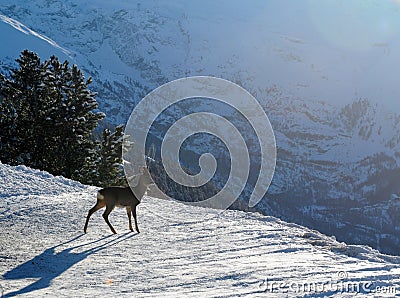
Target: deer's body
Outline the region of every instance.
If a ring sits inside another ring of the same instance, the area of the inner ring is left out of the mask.
[[[110,187],[104,188],[98,191],[97,196],[97,202],[95,206],[89,210],[84,228],[84,232],[86,233],[89,220],[91,215],[98,210],[104,207],[107,207],[103,214],[103,217],[113,233],[115,234],[116,232],[109,221],[108,217],[112,210],[116,207],[124,207],[126,208],[129,221],[129,227],[131,231],[133,231],[131,217],[133,215],[135,223],[135,228],[138,233],[140,232],[138,226],[137,221],[137,217],[136,208],[146,191],[149,185],[153,183],[151,179],[150,175],[147,170],[140,176],[139,180],[138,185],[132,189],[129,187]]]
[[[140,202],[132,191],[130,187],[121,187],[115,186],[117,187],[110,187],[104,188],[98,191],[97,195],[97,199],[99,200],[103,200],[108,197],[108,202],[116,207],[129,207],[133,205],[138,205]]]

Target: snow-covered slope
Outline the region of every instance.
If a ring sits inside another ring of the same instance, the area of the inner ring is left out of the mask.
[[[59,60],[70,60],[71,58],[70,53],[66,50],[62,48],[55,42],[47,37],[40,34],[27,27],[18,21],[1,14],[1,9],[0,12],[0,33],[3,44],[0,48],[0,71],[5,72],[12,66],[14,66],[14,61],[24,49],[29,49],[37,53],[44,59],[48,59],[50,56],[55,55],[61,59]]]
[[[267,216],[239,211],[227,211],[217,216],[214,210],[193,207],[149,197],[144,198],[138,212],[141,234],[129,233],[125,210],[115,209],[110,218],[119,234],[111,234],[99,211],[92,217],[87,234],[83,234],[82,229],[88,209],[94,204],[96,188],[85,186],[73,181],[21,166],[16,167],[0,164],[0,278],[0,285],[5,297],[93,297],[99,295],[117,297],[227,297],[246,296],[251,297],[314,296],[353,296],[358,292],[360,296],[400,296],[400,258],[383,255],[368,247],[347,245],[314,231]],[[204,214],[209,215],[211,219],[203,221]],[[168,220],[171,213],[174,220]]]
[[[168,81],[190,75],[213,75],[237,82],[252,93],[262,104],[270,119],[276,135],[278,150],[278,161],[274,180],[265,199],[256,207],[258,211],[315,228],[347,242],[368,244],[387,253],[400,254],[399,218],[400,204],[396,198],[400,193],[398,178],[400,174],[400,127],[398,82],[400,54],[399,23],[400,19],[396,1],[354,1],[345,8],[333,4],[317,5],[315,1],[252,1],[251,5],[244,5],[242,1],[215,1],[189,2],[180,0],[168,1],[78,1],[16,0],[11,2],[0,0],[0,39],[6,41],[0,48],[0,68],[8,68],[24,47],[36,51],[45,59],[53,53],[76,64],[94,78],[93,89],[99,93],[98,99],[101,110],[107,113],[107,121],[116,124],[124,123],[135,104],[149,91]],[[182,150],[191,161],[196,154],[210,150],[216,156],[227,160],[227,152],[221,152],[221,147],[209,148],[204,145],[210,143],[205,135]],[[189,109],[187,105],[172,110],[164,115],[152,137],[161,136],[173,119],[180,119]],[[251,139],[251,130],[239,126],[246,138]],[[189,107],[199,112],[204,106],[195,103]],[[247,205],[245,201],[234,207],[241,208]],[[210,110],[220,110],[214,105],[208,105]],[[357,98],[369,99],[353,102]],[[340,9],[346,10],[346,14],[340,13]]]
[[[339,47],[328,40],[336,35],[328,36],[321,33],[335,15],[320,19],[332,5],[331,10],[337,10],[334,4],[318,5],[311,1],[303,2],[278,1],[273,3],[258,0],[248,4],[238,1],[204,1],[200,4],[177,0],[164,2],[154,1],[128,1],[120,0],[110,3],[99,0],[84,2],[75,0],[66,2],[41,0],[31,1],[16,0],[11,3],[7,1],[0,1],[0,13],[10,20],[9,24],[21,23],[43,39],[53,41],[68,51],[72,60],[94,77],[94,84],[100,95],[102,108],[106,108],[114,122],[125,121],[134,103],[141,99],[140,94],[171,80],[190,75],[212,75],[243,83],[255,90],[264,90],[266,86],[276,85],[287,92],[305,100],[322,100],[331,102],[350,103],[354,98],[365,97],[384,104],[391,109],[398,109],[396,78],[400,72],[391,66],[396,64],[400,58],[397,53],[400,43],[397,39],[399,12],[395,3],[381,3],[377,1],[367,4],[357,1],[347,7],[349,15],[363,15],[366,23],[371,17],[368,12],[375,16],[369,26],[364,42],[354,49],[346,46]],[[351,19],[345,34],[338,33],[347,38],[353,34],[350,44],[356,43],[360,37]],[[1,40],[12,40],[11,36],[0,31]],[[21,50],[11,46],[15,56]],[[25,47],[35,46],[26,42]],[[383,17],[385,22],[378,23]],[[21,26],[15,26],[20,32]],[[289,19],[293,22],[281,21]]]

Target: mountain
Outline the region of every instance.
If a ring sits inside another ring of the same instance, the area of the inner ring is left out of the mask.
[[[239,1],[190,3],[177,0],[165,2],[151,1],[140,2],[118,0],[111,3],[71,1],[66,2],[42,0],[29,2],[17,0],[11,4],[7,1],[0,1],[0,35],[2,40],[7,40],[7,47],[0,48],[2,70],[7,70],[24,47],[36,51],[44,58],[53,54],[77,64],[87,75],[93,77],[92,89],[98,92],[99,108],[107,114],[107,121],[112,124],[125,123],[134,106],[150,91],[168,81],[190,75],[212,75],[230,80],[249,90],[260,102],[270,119],[277,141],[278,159],[274,178],[266,196],[253,210],[311,227],[349,243],[366,244],[386,253],[400,254],[399,211],[400,186],[397,182],[400,172],[400,123],[397,83],[398,72],[393,67],[399,59],[396,53],[399,43],[394,30],[378,31],[395,27],[398,11],[372,0],[374,15],[385,18],[385,26],[372,22],[368,34],[351,34],[358,28],[354,23],[340,34],[326,35],[329,18],[323,4],[320,12],[310,1],[296,3],[255,1],[246,7]],[[166,112],[156,124],[151,136],[154,144],[160,144],[163,133],[174,121],[191,112],[207,109],[220,112],[237,125],[249,144],[256,144],[254,133],[234,111],[198,100],[184,103]],[[196,172],[198,155],[207,151],[220,158],[222,166],[214,181],[217,187],[222,186],[230,166],[228,153],[224,147],[208,135],[187,141],[182,151],[182,160],[186,167]],[[248,210],[247,201],[254,180],[253,176],[234,208]],[[371,8],[354,1],[348,14],[357,12],[369,20]],[[249,146],[254,169],[259,168],[259,147]]]
[[[83,234],[83,226],[87,212],[95,202],[96,188],[23,166],[12,167],[0,163],[0,222],[2,227],[0,235],[0,288],[5,298],[23,294],[27,297],[45,297],[62,296],[85,297],[98,295],[148,297],[152,296],[183,297],[196,295],[212,297],[243,296],[316,296],[356,295],[362,297],[395,295],[400,293],[400,258],[381,254],[377,251],[366,246],[347,245],[316,231],[282,221],[274,217],[228,209],[222,213],[212,209],[189,206],[180,203],[145,197],[137,210],[141,234],[129,232],[125,209],[116,209],[109,218],[119,234],[112,234],[98,211],[93,215],[88,228],[88,234]]]
[[[340,109],[328,109],[324,103],[314,105],[314,110],[309,109],[302,103],[296,104],[286,102],[285,120],[289,111],[291,121],[277,121],[272,123],[281,123],[279,128],[275,128],[278,142],[278,164],[273,183],[269,191],[270,195],[269,200],[264,200],[258,207],[282,218],[305,225],[315,227],[326,233],[337,235],[338,239],[345,240],[354,243],[366,243],[389,253],[399,254],[399,221],[396,215],[400,207],[398,179],[400,173],[399,162],[399,136],[396,132],[399,128],[399,116],[395,114],[388,114],[366,100],[359,100]],[[279,147],[279,138],[283,141]]]

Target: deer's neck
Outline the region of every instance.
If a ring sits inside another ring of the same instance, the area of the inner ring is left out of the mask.
[[[141,183],[140,179],[138,185],[133,188],[135,194],[139,200],[142,198],[145,193],[147,189],[147,186],[142,183]]]

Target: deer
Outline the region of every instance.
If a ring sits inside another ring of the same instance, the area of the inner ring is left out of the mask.
[[[154,183],[147,168],[143,167],[140,171],[138,182],[136,186],[131,188],[129,187],[112,186],[101,189],[97,192],[97,202],[94,207],[89,210],[84,228],[84,233],[87,232],[88,223],[90,218],[93,213],[106,206],[106,208],[102,216],[113,233],[116,234],[115,230],[109,221],[108,217],[115,207],[125,207],[126,209],[129,221],[129,228],[131,232],[133,232],[131,216],[133,216],[137,233],[140,233],[138,226],[136,208],[150,185]]]

